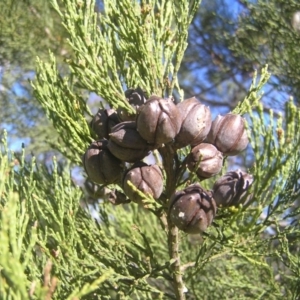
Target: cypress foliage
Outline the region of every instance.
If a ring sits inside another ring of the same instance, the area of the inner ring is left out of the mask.
[[[69,36],[69,44],[74,55],[66,61],[69,67],[68,75],[60,75],[54,55],[50,53],[48,60],[37,58],[37,76],[32,85],[36,97],[60,137],[48,142],[68,159],[66,166],[53,160],[51,166],[37,164],[35,158],[25,159],[26,149],[14,154],[8,149],[5,134],[1,142],[0,163],[0,299],[258,299],[296,299],[300,296],[299,227],[300,206],[294,207],[299,198],[300,146],[300,112],[291,99],[286,105],[284,115],[276,120],[271,112],[267,122],[263,113],[264,109],[260,101],[263,87],[271,76],[266,66],[259,75],[255,73],[247,95],[232,111],[247,117],[249,136],[255,161],[249,171],[255,178],[250,190],[254,197],[248,205],[219,209],[213,223],[203,235],[191,236],[179,231],[167,217],[168,200],[172,192],[186,187],[186,181],[177,181],[172,171],[175,164],[183,165],[188,146],[169,156],[168,147],[161,151],[166,200],[156,202],[153,198],[143,195],[143,206],[133,203],[113,205],[104,198],[98,203],[96,218],[91,215],[84,192],[72,179],[71,171],[74,166],[81,165],[81,157],[94,137],[88,126],[91,115],[85,96],[86,91],[94,92],[103,98],[111,108],[123,108],[129,112],[133,110],[126,100],[123,90],[139,86],[148,93],[166,97],[175,95],[177,101],[185,99],[177,75],[187,44],[188,29],[200,1],[149,1],[111,0],[104,1],[104,11],[95,14],[95,1],[81,1],[63,0],[63,6],[52,0],[53,6],[58,13]],[[211,189],[212,181],[208,180],[202,183],[205,188]],[[109,185],[107,188],[120,190],[119,185]],[[189,182],[196,182],[192,175]]]

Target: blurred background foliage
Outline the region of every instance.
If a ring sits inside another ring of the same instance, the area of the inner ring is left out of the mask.
[[[247,92],[254,69],[260,70],[267,63],[272,76],[263,98],[264,103],[266,108],[271,108],[278,112],[282,110],[289,96],[293,96],[296,102],[299,103],[299,47],[300,36],[299,30],[295,30],[292,26],[293,15],[300,10],[300,5],[298,1],[289,0],[253,1],[235,1],[217,0],[213,1],[203,0],[201,7],[190,29],[189,44],[181,71],[181,80],[188,95],[197,95],[202,102],[220,107],[225,110],[231,109],[244,97]]]
[[[67,36],[59,17],[52,7],[50,1],[28,0],[14,1],[16,0],[2,0],[0,4],[0,99],[2,108],[0,114],[0,131],[4,128],[8,130],[10,141],[15,142],[19,149],[21,142],[25,143],[29,150],[34,150],[36,155],[44,153],[49,150],[49,146],[45,142],[47,136],[56,134],[51,124],[46,118],[42,110],[33,96],[29,81],[35,77],[35,62],[37,56],[44,58],[48,57],[49,50],[53,52],[57,58],[60,64],[60,71],[65,72],[63,61],[70,56],[70,50],[66,42]]]

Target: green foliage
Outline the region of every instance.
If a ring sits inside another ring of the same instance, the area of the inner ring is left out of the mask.
[[[1,142],[0,163],[0,299],[204,299],[297,299],[299,295],[299,223],[300,209],[296,204],[299,200],[300,142],[300,112],[291,99],[287,104],[283,117],[275,119],[271,111],[267,116],[260,101],[263,87],[270,77],[267,68],[263,69],[258,79],[256,72],[246,97],[236,107],[234,112],[246,115],[255,161],[250,170],[256,179],[249,192],[254,195],[247,207],[219,209],[213,224],[203,235],[193,236],[180,233],[167,217],[168,199],[175,190],[188,184],[183,178],[186,171],[184,159],[188,149],[180,150],[177,155],[167,146],[159,149],[165,178],[165,190],[162,198],[157,202],[146,196],[142,206],[132,203],[114,206],[104,198],[93,208],[86,203],[86,194],[72,181],[71,166],[81,164],[81,156],[92,139],[87,120],[91,114],[85,98],[86,90],[94,92],[105,99],[111,107],[132,110],[124,97],[124,89],[139,85],[150,94],[155,93],[161,96],[182,96],[177,75],[186,44],[188,26],[199,3],[184,1],[104,1],[104,11],[98,15],[94,12],[94,1],[79,1],[63,0],[63,7],[53,0],[53,4],[60,16],[69,35],[69,43],[73,54],[67,62],[69,70],[63,74],[59,73],[55,56],[50,54],[49,62],[37,59],[37,78],[32,83],[35,95],[60,137],[49,142],[69,159],[69,165],[58,164],[55,158],[50,166],[36,164],[35,156],[29,161],[25,161],[25,152],[14,154],[7,149],[5,137]],[[207,180],[206,187],[211,189],[211,182]]]
[[[34,157],[30,163],[24,162],[24,154],[19,161],[11,152],[7,152],[5,141],[2,141],[1,168],[1,215],[0,232],[1,242],[0,251],[1,255],[0,266],[0,294],[3,299],[56,299],[76,299],[80,297],[84,299],[115,299],[118,295],[127,294],[129,287],[134,295],[138,295],[145,290],[148,295],[162,293],[157,288],[147,283],[147,279],[152,273],[154,278],[168,276],[162,272],[168,267],[168,261],[163,259],[167,247],[162,247],[166,240],[166,233],[153,230],[157,221],[155,216],[145,212],[147,219],[141,218],[140,208],[132,206],[126,208],[120,207],[114,209],[106,203],[102,203],[98,221],[94,220],[78,203],[83,200],[81,190],[72,183],[68,167],[62,169],[54,160],[52,168],[48,170],[43,166],[36,166]],[[143,232],[140,227],[147,225],[152,231]],[[161,240],[161,244],[157,244],[157,240]],[[117,219],[112,221],[112,216]]]
[[[45,112],[48,118],[53,121],[53,125],[59,134],[60,139],[57,141],[48,141],[66,157],[77,164],[81,162],[81,155],[85,147],[91,141],[89,129],[88,125],[84,117],[84,114],[89,112],[84,98],[72,91],[73,85],[67,77],[63,78],[58,72],[56,68],[54,55],[51,55],[51,63],[46,63],[40,62],[37,78],[39,88],[33,85],[37,99],[43,102]],[[49,82],[54,83],[49,86]]]
[[[199,0],[190,3],[186,1],[179,1],[173,4],[168,1],[146,1],[140,3],[128,0],[126,1],[104,1],[105,12],[98,16],[94,13],[93,5],[89,2],[80,1],[76,3],[69,1],[63,1],[66,9],[65,14],[60,10],[57,1],[53,1],[53,5],[60,14],[64,25],[70,36],[70,45],[75,53],[75,59],[69,62],[72,71],[79,79],[80,85],[90,91],[94,91],[105,99],[113,107],[126,107],[130,112],[131,108],[124,102],[123,89],[124,85],[130,87],[139,85],[147,91],[159,95],[171,96],[174,87],[179,88],[176,76],[185,50],[188,27],[199,4]],[[88,77],[86,72],[87,68],[89,72]]]
[[[56,69],[55,58],[51,56],[50,64],[38,60],[37,82],[33,84],[35,95],[59,133],[67,132],[69,134],[61,134],[59,142],[53,142],[53,146],[72,161],[78,163],[78,156],[83,153],[90,140],[88,130],[82,122],[76,124],[77,120],[81,120],[88,109],[82,99],[82,89],[94,92],[105,99],[114,108],[122,107],[132,113],[132,108],[126,101],[124,93],[124,87],[133,87],[139,85],[151,94],[171,96],[175,87],[181,94],[176,75],[185,50],[188,27],[199,2],[195,1],[189,6],[189,2],[183,1],[173,4],[167,1],[150,1],[144,4],[133,1],[104,1],[105,13],[98,17],[94,10],[94,3],[86,2],[63,1],[65,6],[65,12],[61,11],[57,2],[53,0],[53,5],[62,18],[63,23],[70,36],[69,43],[74,53],[74,57],[67,61],[70,68],[70,75],[62,78]],[[66,120],[70,114],[71,110],[72,119]],[[49,86],[49,81],[55,83]]]

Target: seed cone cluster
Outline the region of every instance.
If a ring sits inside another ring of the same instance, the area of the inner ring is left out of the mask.
[[[136,114],[130,115],[126,110],[99,109],[89,125],[99,139],[90,145],[83,156],[83,165],[90,180],[96,183],[105,185],[112,184],[119,184],[127,197],[133,202],[142,203],[145,194],[156,199],[160,198],[164,189],[164,180],[162,171],[156,164],[148,165],[142,161],[153,149],[160,149],[166,145],[171,146],[174,152],[183,147],[190,147],[190,152],[183,161],[186,167],[198,177],[199,181],[215,176],[222,170],[224,157],[238,154],[248,146],[248,139],[244,120],[240,115],[230,114],[218,117],[212,122],[210,108],[202,104],[194,97],[187,99],[176,105],[170,97],[166,99],[153,95],[148,98],[141,88],[127,90],[125,94],[128,102],[135,109]],[[214,185],[212,191],[206,191],[197,183],[191,185],[182,190],[175,192],[170,198],[168,211],[170,220],[180,229],[188,233],[203,233],[212,222],[218,207],[236,206],[247,203],[252,199],[246,192],[253,181],[252,176],[244,172],[238,170],[229,172],[217,180]]]

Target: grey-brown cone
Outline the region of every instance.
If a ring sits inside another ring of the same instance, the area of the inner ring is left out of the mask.
[[[91,121],[90,124],[91,129],[96,133],[99,139],[107,139],[109,138],[109,134],[111,131],[112,127],[119,123],[119,120],[116,111],[112,109],[99,109]]]
[[[157,165],[148,165],[142,162],[138,162],[129,170],[128,170],[123,179],[123,189],[128,198],[134,202],[139,203],[142,201],[142,197],[136,192],[127,184],[129,180],[136,188],[142,192],[147,195],[147,194],[151,195],[155,199],[159,198],[163,190],[163,176],[161,171]]]
[[[206,179],[216,175],[221,171],[223,162],[223,155],[214,145],[206,143],[201,143],[192,149],[190,153],[187,158],[187,165],[190,171],[194,171],[197,175],[200,180]],[[200,159],[200,164],[199,162]]]
[[[142,159],[149,154],[149,151],[153,149],[153,146],[147,143],[140,135],[137,131],[135,122],[131,121],[126,121],[128,122],[123,122],[118,124],[112,128],[112,133],[110,134],[110,138],[108,144],[108,148],[114,156],[125,162],[134,162],[138,161]]]
[[[176,192],[170,199],[169,215],[173,223],[180,229],[187,233],[194,234],[204,232],[207,228],[212,222],[217,210],[215,202],[210,192],[206,191],[198,184],[193,184],[181,191]]]
[[[133,107],[135,111],[142,105],[147,101],[147,99],[144,91],[139,87],[135,88],[137,89],[129,89],[125,91],[125,95],[127,100],[132,107]],[[117,110],[119,119],[123,122],[126,121],[135,121],[136,118],[136,114],[130,114],[124,109],[120,108]]]
[[[139,108],[137,118],[137,129],[141,136],[149,143],[159,145],[167,143],[173,141],[178,132],[180,128],[180,118],[178,110],[176,106],[171,99],[163,99],[157,96],[152,95],[146,103]]]
[[[245,120],[239,115],[232,114],[228,114],[224,116],[219,115],[212,123],[211,129],[207,137],[206,141],[216,146],[218,150],[222,152],[225,156],[231,156],[235,155],[239,153],[245,149],[249,143],[247,133],[245,126]]]
[[[199,144],[203,142],[210,130],[212,122],[211,117],[210,108],[202,104],[194,97],[181,101],[177,106],[181,119],[181,126],[178,134],[175,139],[175,148],[181,148],[190,145],[194,146]]]
[[[252,175],[246,173],[240,170],[228,172],[223,176],[216,181],[213,187],[213,195],[216,202],[217,206],[227,207],[232,206],[236,206],[240,204],[244,204],[248,203],[251,199],[252,195],[246,196],[247,191],[253,182],[253,178]]]
[[[123,168],[120,160],[111,154],[107,147],[109,141],[105,140],[99,140],[101,141],[96,141],[92,143],[86,151],[82,159],[84,168],[90,180],[100,184],[109,184],[117,182],[120,178],[120,174],[122,173]]]

